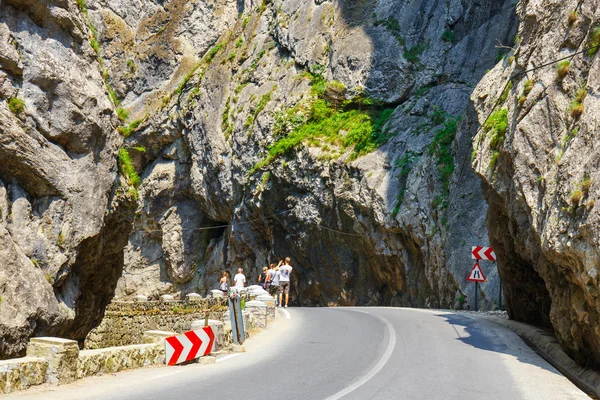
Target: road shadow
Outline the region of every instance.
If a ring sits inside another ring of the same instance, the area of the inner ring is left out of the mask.
[[[523,340],[523,346],[515,348],[507,345],[503,336],[497,334],[499,329],[510,331],[503,327],[498,326],[494,326],[495,330],[489,329],[485,329],[485,324],[493,324],[493,322],[474,319],[458,314],[434,314],[438,317],[442,318],[454,328],[458,337],[457,339],[467,345],[486,351],[501,353],[513,356],[520,362],[530,364],[558,375],[563,375],[540,356],[538,357],[531,357],[525,354],[521,350],[523,347],[530,348]],[[460,332],[456,327],[462,327],[465,332]],[[536,350],[530,349],[534,352]]]

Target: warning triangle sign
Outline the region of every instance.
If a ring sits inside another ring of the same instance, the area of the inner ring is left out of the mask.
[[[467,281],[476,282],[487,282],[486,278],[478,262],[476,262],[473,267],[468,277],[467,276]]]

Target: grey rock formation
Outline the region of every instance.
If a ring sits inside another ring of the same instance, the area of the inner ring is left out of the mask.
[[[82,340],[90,329],[101,320],[104,308],[113,295],[122,264],[122,248],[126,243],[118,234],[129,230],[116,231],[123,207],[116,189],[116,150],[122,140],[114,129],[117,119],[107,95],[94,54],[87,40],[87,26],[74,3],[31,1],[5,1],[0,4],[0,100],[0,230],[2,253],[0,257],[0,331],[3,337],[0,354],[4,357],[23,353],[26,338],[32,335],[54,334]]]
[[[301,304],[384,304],[445,307],[462,306],[460,298],[472,302],[474,286],[463,281],[471,268],[470,246],[486,245],[485,206],[477,176],[469,169],[472,135],[479,125],[468,101],[471,90],[497,58],[496,40],[509,44],[517,24],[511,2],[483,6],[473,2],[450,2],[444,8],[426,0],[416,5],[400,1],[320,2],[292,0],[253,4],[246,2],[240,15],[229,15],[227,28],[190,74],[165,95],[158,110],[150,107],[136,114],[150,114],[126,142],[129,148],[145,146],[145,153],[136,155],[136,166],[144,171],[136,227],[126,252],[127,263],[118,291],[125,296],[141,293],[154,296],[171,292],[206,291],[216,288],[219,271],[243,267],[252,282],[263,265],[289,255],[295,267],[293,298]],[[363,92],[394,113],[384,129],[390,138],[378,150],[354,159],[351,147],[310,139],[255,172],[250,173],[282,135],[290,134],[289,119],[281,129],[281,116],[294,106],[301,112],[314,100],[310,84],[315,75],[345,85],[347,100]],[[494,264],[484,265],[490,281],[481,286],[481,307],[494,307],[500,286]],[[443,166],[432,142],[438,143],[455,161],[453,171],[440,179]],[[435,139],[436,134],[461,116],[462,120],[444,144]],[[138,101],[126,96],[124,106],[138,109]],[[110,32],[100,32],[100,37],[112,43]]]
[[[507,310],[511,318],[553,328],[557,338],[570,355],[583,365],[600,366],[600,343],[598,291],[598,213],[595,203],[598,193],[597,152],[595,148],[596,125],[598,116],[599,66],[595,46],[600,45],[600,30],[597,23],[597,5],[592,2],[529,1],[519,4],[518,13],[521,21],[518,34],[520,39],[511,55],[484,77],[472,96],[480,123],[484,125],[496,99],[500,99],[487,125],[474,139],[477,153],[473,165],[484,182],[485,193],[489,206],[487,221],[491,242],[496,249],[499,269],[506,291]],[[507,131],[498,128],[497,122],[503,118]],[[513,83],[502,96],[511,76]]]

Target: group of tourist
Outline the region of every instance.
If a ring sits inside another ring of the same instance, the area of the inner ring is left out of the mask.
[[[277,265],[271,263],[269,267],[265,266],[258,277],[258,284],[273,296],[275,297],[277,306],[288,307],[290,284],[290,276],[293,269],[290,263],[290,258],[288,257],[284,260],[280,260]],[[245,287],[246,279],[242,268],[238,268],[238,272],[234,277],[234,287],[241,289]],[[226,294],[229,287],[229,277],[227,272],[223,272],[219,284],[219,288]]]

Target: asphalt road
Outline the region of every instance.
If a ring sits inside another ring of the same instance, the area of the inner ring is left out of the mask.
[[[183,399],[312,400],[363,399],[511,399],[561,399],[588,399],[586,395],[530,349],[512,332],[496,324],[467,315],[441,311],[392,308],[289,308],[291,319],[279,318],[276,323],[247,342],[245,353],[220,357],[217,364],[148,368],[78,381],[74,384],[60,387],[47,386],[5,397],[19,399],[142,399],[146,400]]]

